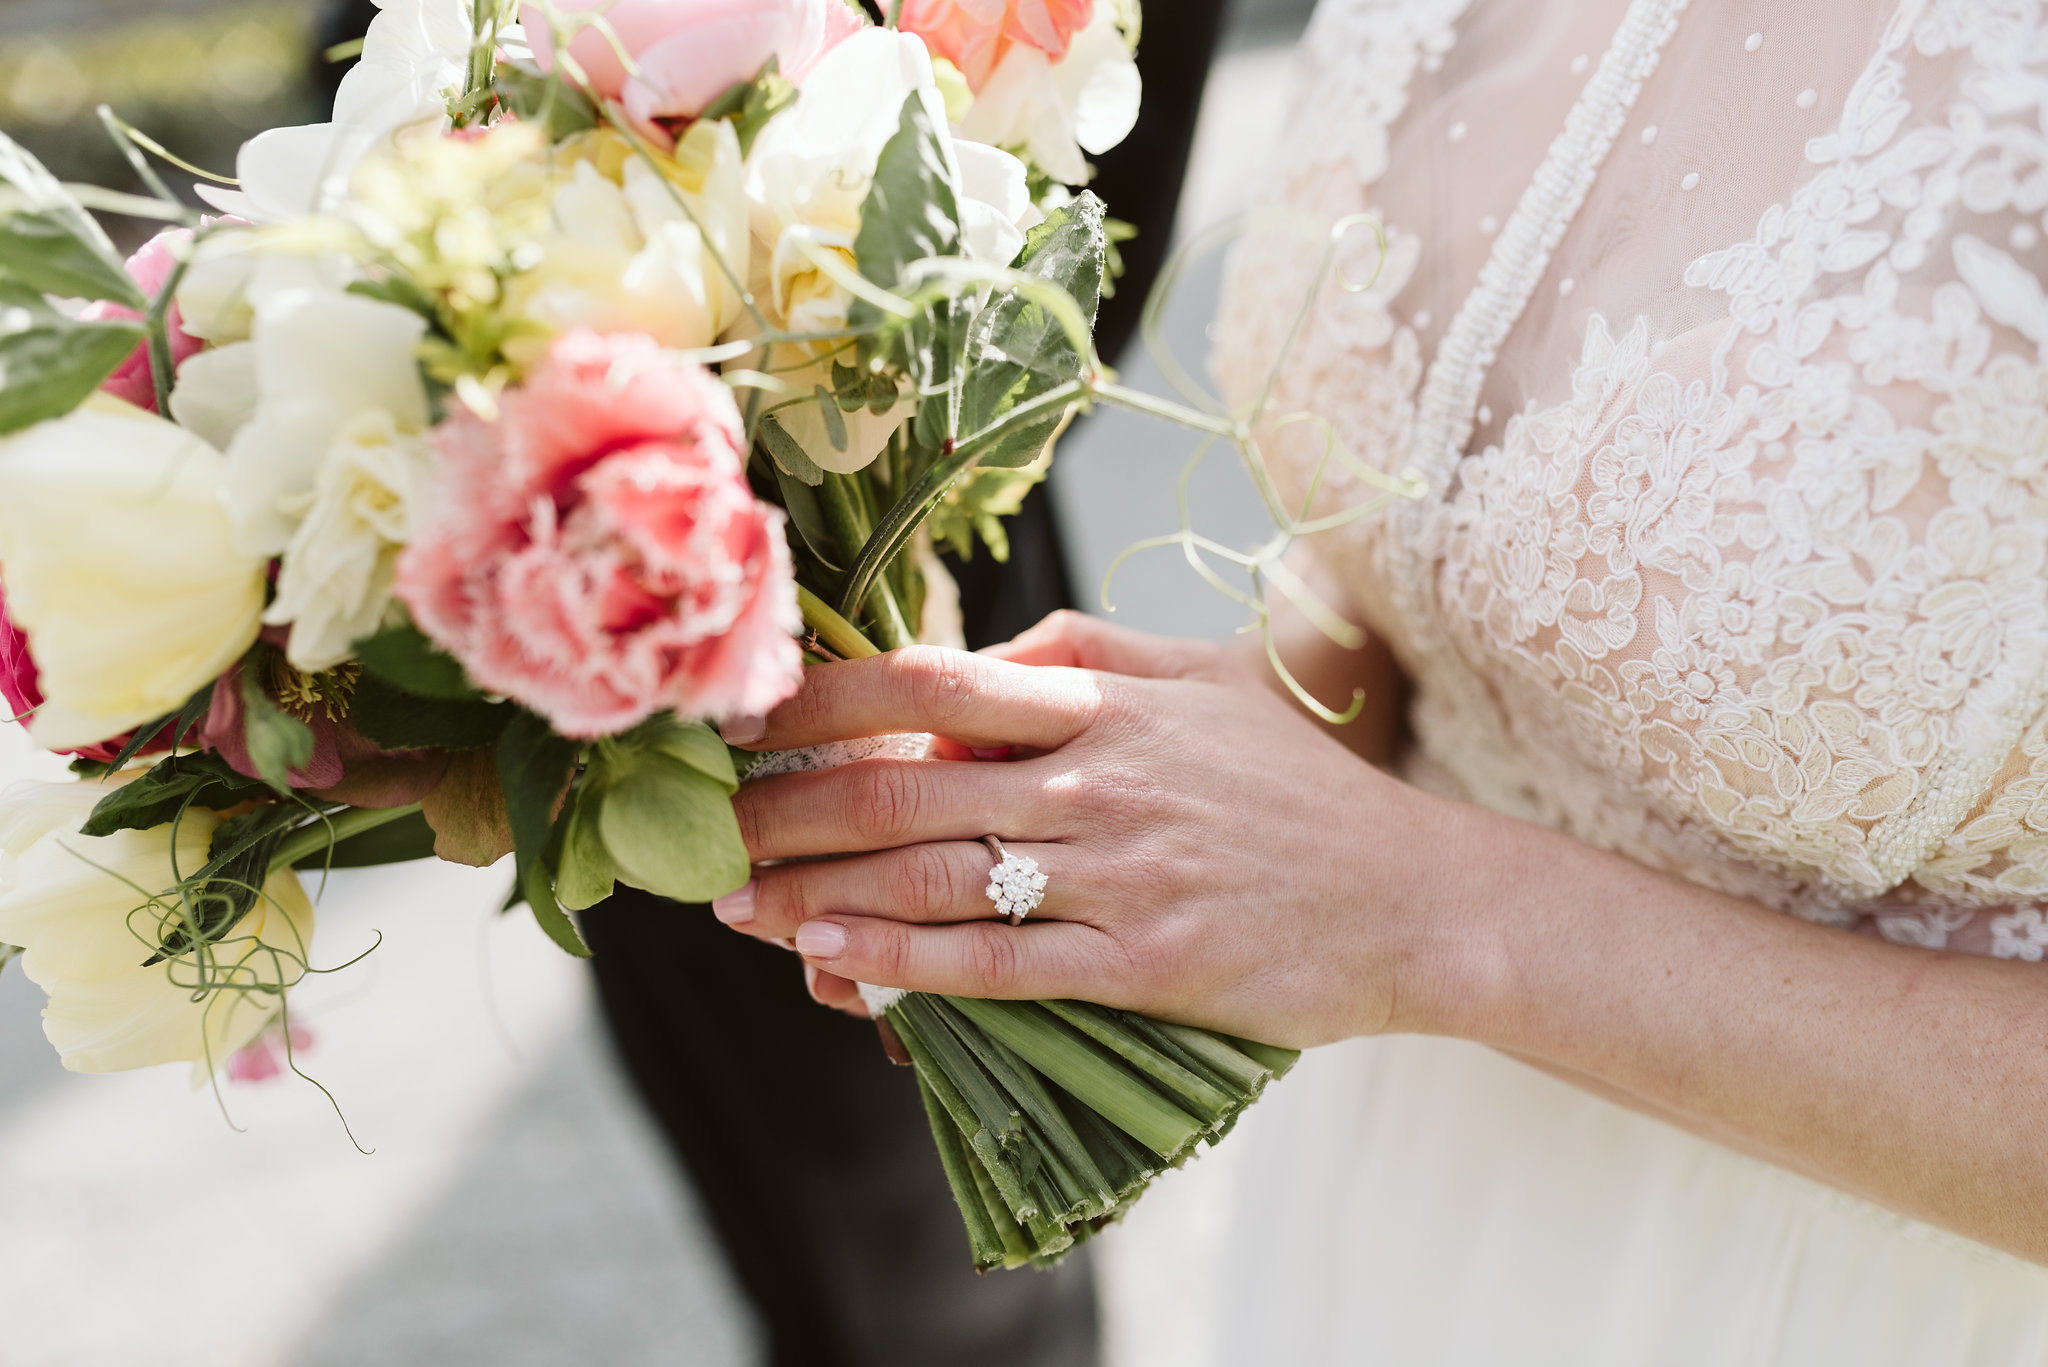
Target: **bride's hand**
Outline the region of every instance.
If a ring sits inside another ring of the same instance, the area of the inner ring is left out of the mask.
[[[759,868],[749,888],[718,903],[720,918],[757,937],[795,942],[822,1000],[846,1006],[854,981],[956,995],[1020,999],[1076,997],[1286,1045],[1307,1045],[1389,1028],[1427,1029],[1445,958],[1461,940],[1447,899],[1430,895],[1435,871],[1454,859],[1460,811],[1383,776],[1304,718],[1217,647],[1144,636],[1065,612],[986,656],[923,648],[811,669],[803,691],[775,712],[750,748],[783,749],[905,731],[933,731],[961,755],[1009,751],[1008,760],[872,761],[747,784],[736,802],[742,831],[755,862],[837,854],[848,858]],[[992,833],[1049,875],[1044,904],[1019,928],[998,921],[984,893],[993,859],[979,838]]]

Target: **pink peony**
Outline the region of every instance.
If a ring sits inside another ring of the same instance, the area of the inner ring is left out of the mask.
[[[798,84],[824,52],[863,26],[865,20],[842,0],[615,0],[561,0],[557,10],[565,15],[599,9],[639,71],[630,77],[604,33],[590,26],[572,38],[569,51],[585,73],[590,93],[604,100],[621,100],[631,120],[653,131],[657,120],[694,118],[730,87],[753,79],[772,56],[777,58],[781,75]],[[529,6],[521,13],[541,69],[553,70],[553,48],[547,17]]]
[[[126,261],[126,269],[145,294],[152,297],[168,282],[178,262],[172,251],[173,244],[188,244],[194,236],[190,229],[168,229],[154,236]],[[153,413],[156,409],[153,371],[146,342],[137,347],[100,387],[106,392]],[[204,347],[204,341],[183,332],[180,312],[174,302],[167,315],[169,340],[174,368]],[[120,305],[100,300],[87,307],[79,316],[86,321],[122,320],[141,321],[144,315]]]
[[[643,334],[601,335],[580,328],[557,338],[523,387],[505,394],[497,422],[458,416],[436,432],[446,469],[435,512],[399,561],[395,588],[422,630],[455,655],[480,687],[515,699],[547,717],[565,737],[615,734],[665,708],[689,719],[764,713],[797,689],[801,666],[793,577],[780,512],[754,499],[744,476],[744,428],[729,390],[701,366],[676,359]]]
[[[1066,55],[1071,36],[1088,24],[1093,17],[1095,0],[903,0],[898,26],[921,37],[934,55],[944,57],[960,69],[972,89],[979,92],[1013,44],[1021,43],[1041,50],[1055,63]]]
[[[26,722],[45,701],[39,686],[40,673],[30,650],[27,637],[11,620],[6,611],[4,591],[0,591],[0,699],[4,699],[5,709],[0,721],[11,720]],[[99,763],[111,763],[131,738],[130,732],[97,744],[65,752]],[[168,732],[141,747],[140,754],[155,754],[169,749]]]

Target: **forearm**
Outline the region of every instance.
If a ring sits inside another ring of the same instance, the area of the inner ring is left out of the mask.
[[[2029,1259],[2048,1258],[2048,974],[2039,967],[1897,946],[1815,926],[1749,902],[1694,887],[1547,831],[1458,808],[1486,855],[1463,864],[1457,903],[1481,933],[1435,958],[1443,974],[1427,999],[1450,1004],[1434,1027],[1535,1059],[1564,1075],[1578,1074],[1704,1136]]]

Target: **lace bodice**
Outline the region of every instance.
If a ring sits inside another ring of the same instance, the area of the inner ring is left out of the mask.
[[[1748,0],[1325,0],[1308,34],[1277,198],[1326,218],[1370,211],[1387,226],[1385,261],[1369,231],[1348,234],[1340,266],[1362,293],[1327,284],[1279,381],[1273,413],[1321,413],[1358,460],[1423,477],[1429,493],[1311,542],[1417,682],[1415,778],[1703,883],[1898,940],[2040,961],[2048,950],[2048,312],[2048,26],[2040,0],[1825,0],[1794,8]],[[1297,237],[1245,241],[1232,262],[1214,368],[1232,402],[1247,401],[1279,347],[1314,264]],[[1263,445],[1287,485],[1303,496],[1324,444],[1316,424],[1271,422]],[[1340,467],[1323,477],[1320,512],[1365,496]]]

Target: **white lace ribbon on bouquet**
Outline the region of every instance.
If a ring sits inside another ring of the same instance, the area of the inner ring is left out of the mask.
[[[833,743],[795,750],[767,752],[745,773],[748,781],[790,773],[820,771],[870,759],[922,760],[930,757],[935,738],[929,734],[907,733]],[[858,983],[858,990],[871,1015],[878,1019],[906,994],[903,990]]]

